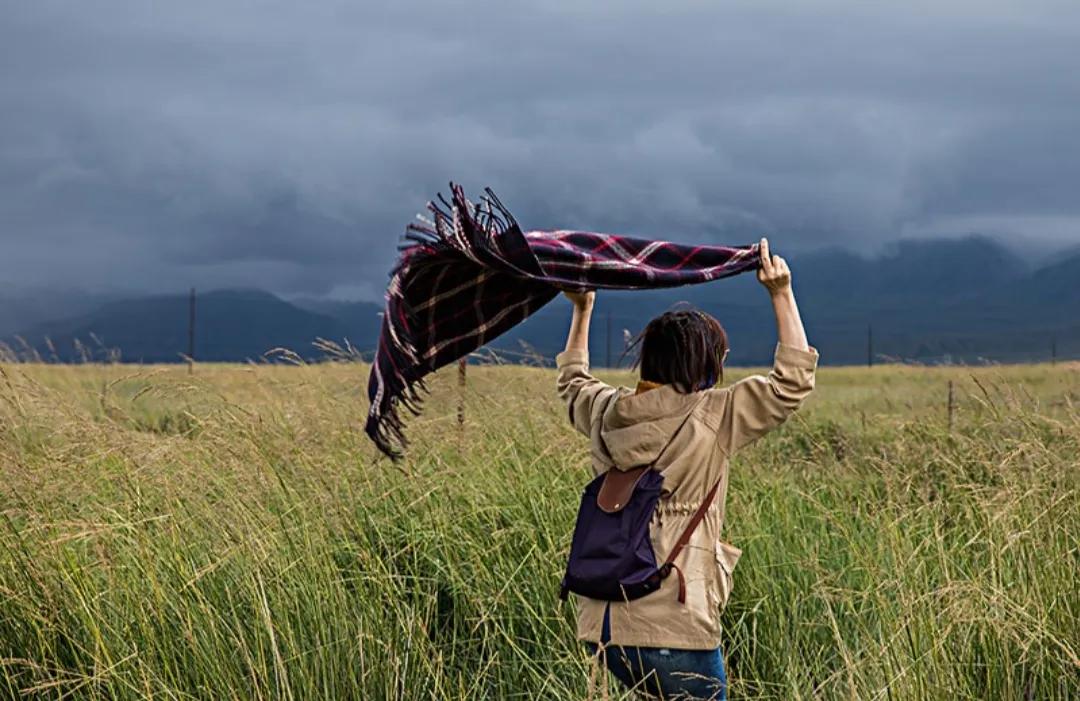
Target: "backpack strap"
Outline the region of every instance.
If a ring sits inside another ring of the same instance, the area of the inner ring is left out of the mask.
[[[666,578],[673,568],[677,573],[679,578],[679,585],[678,600],[680,604],[685,603],[686,594],[685,579],[681,569],[674,563],[688,543],[694,532],[701,522],[715,499],[722,477],[713,486],[692,516],[689,522],[676,542],[666,560],[660,568],[660,574],[662,578]]]
[[[678,600],[680,604],[685,604],[686,592],[685,578],[681,569],[674,562],[688,544],[690,539],[714,501],[724,474],[721,474],[693,515],[676,542],[664,563],[658,570],[662,579],[670,575],[672,568],[678,573],[679,583]],[[715,441],[710,456],[710,463],[716,448]]]

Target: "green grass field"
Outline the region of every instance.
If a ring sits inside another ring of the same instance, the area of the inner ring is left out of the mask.
[[[573,638],[572,609],[556,597],[581,488],[588,479],[585,439],[572,432],[554,392],[554,371],[519,367],[470,367],[463,430],[457,424],[458,382],[453,368],[436,376],[424,416],[412,421],[410,458],[396,467],[376,458],[360,428],[366,409],[366,368],[347,364],[307,366],[198,366],[191,377],[183,367],[0,365],[0,697],[48,699],[582,699],[589,661]],[[1080,365],[1051,367],[821,369],[816,393],[790,423],[734,459],[725,538],[745,549],[723,623],[733,699],[1080,699]],[[946,410],[947,381],[955,382],[956,411],[950,432]],[[630,374],[597,374],[628,385]]]

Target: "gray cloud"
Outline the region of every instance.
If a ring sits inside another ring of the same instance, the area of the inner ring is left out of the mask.
[[[501,3],[493,2],[298,3],[197,1],[167,4],[113,1],[77,4],[43,1],[0,4],[0,276],[6,283],[120,286],[143,289],[252,285],[289,293],[377,296],[404,224],[447,179],[461,180],[471,192],[491,184],[527,227],[590,227],[686,240],[741,242],[766,232],[790,248],[837,243],[865,250],[905,235],[950,235],[979,230],[1054,246],[1079,243],[1080,118],[1080,10],[1074,2],[877,4],[733,2]]]

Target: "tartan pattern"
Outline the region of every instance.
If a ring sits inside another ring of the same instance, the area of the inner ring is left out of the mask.
[[[407,227],[400,258],[391,273],[379,342],[367,385],[370,404],[365,430],[382,452],[396,460],[406,444],[400,407],[419,414],[426,375],[461,358],[515,326],[557,296],[560,290],[605,289],[648,289],[706,282],[758,268],[758,244],[735,247],[678,244],[602,233],[565,230],[524,232],[489,188],[477,204],[466,199],[460,186],[451,183],[451,202],[438,195],[438,202],[427,203],[431,216]]]

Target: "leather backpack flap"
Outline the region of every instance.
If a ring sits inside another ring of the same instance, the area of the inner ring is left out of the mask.
[[[638,483],[649,469],[649,464],[626,470],[620,470],[614,467],[610,468],[606,473],[597,496],[597,505],[603,512],[614,513],[623,509],[630,500]]]

